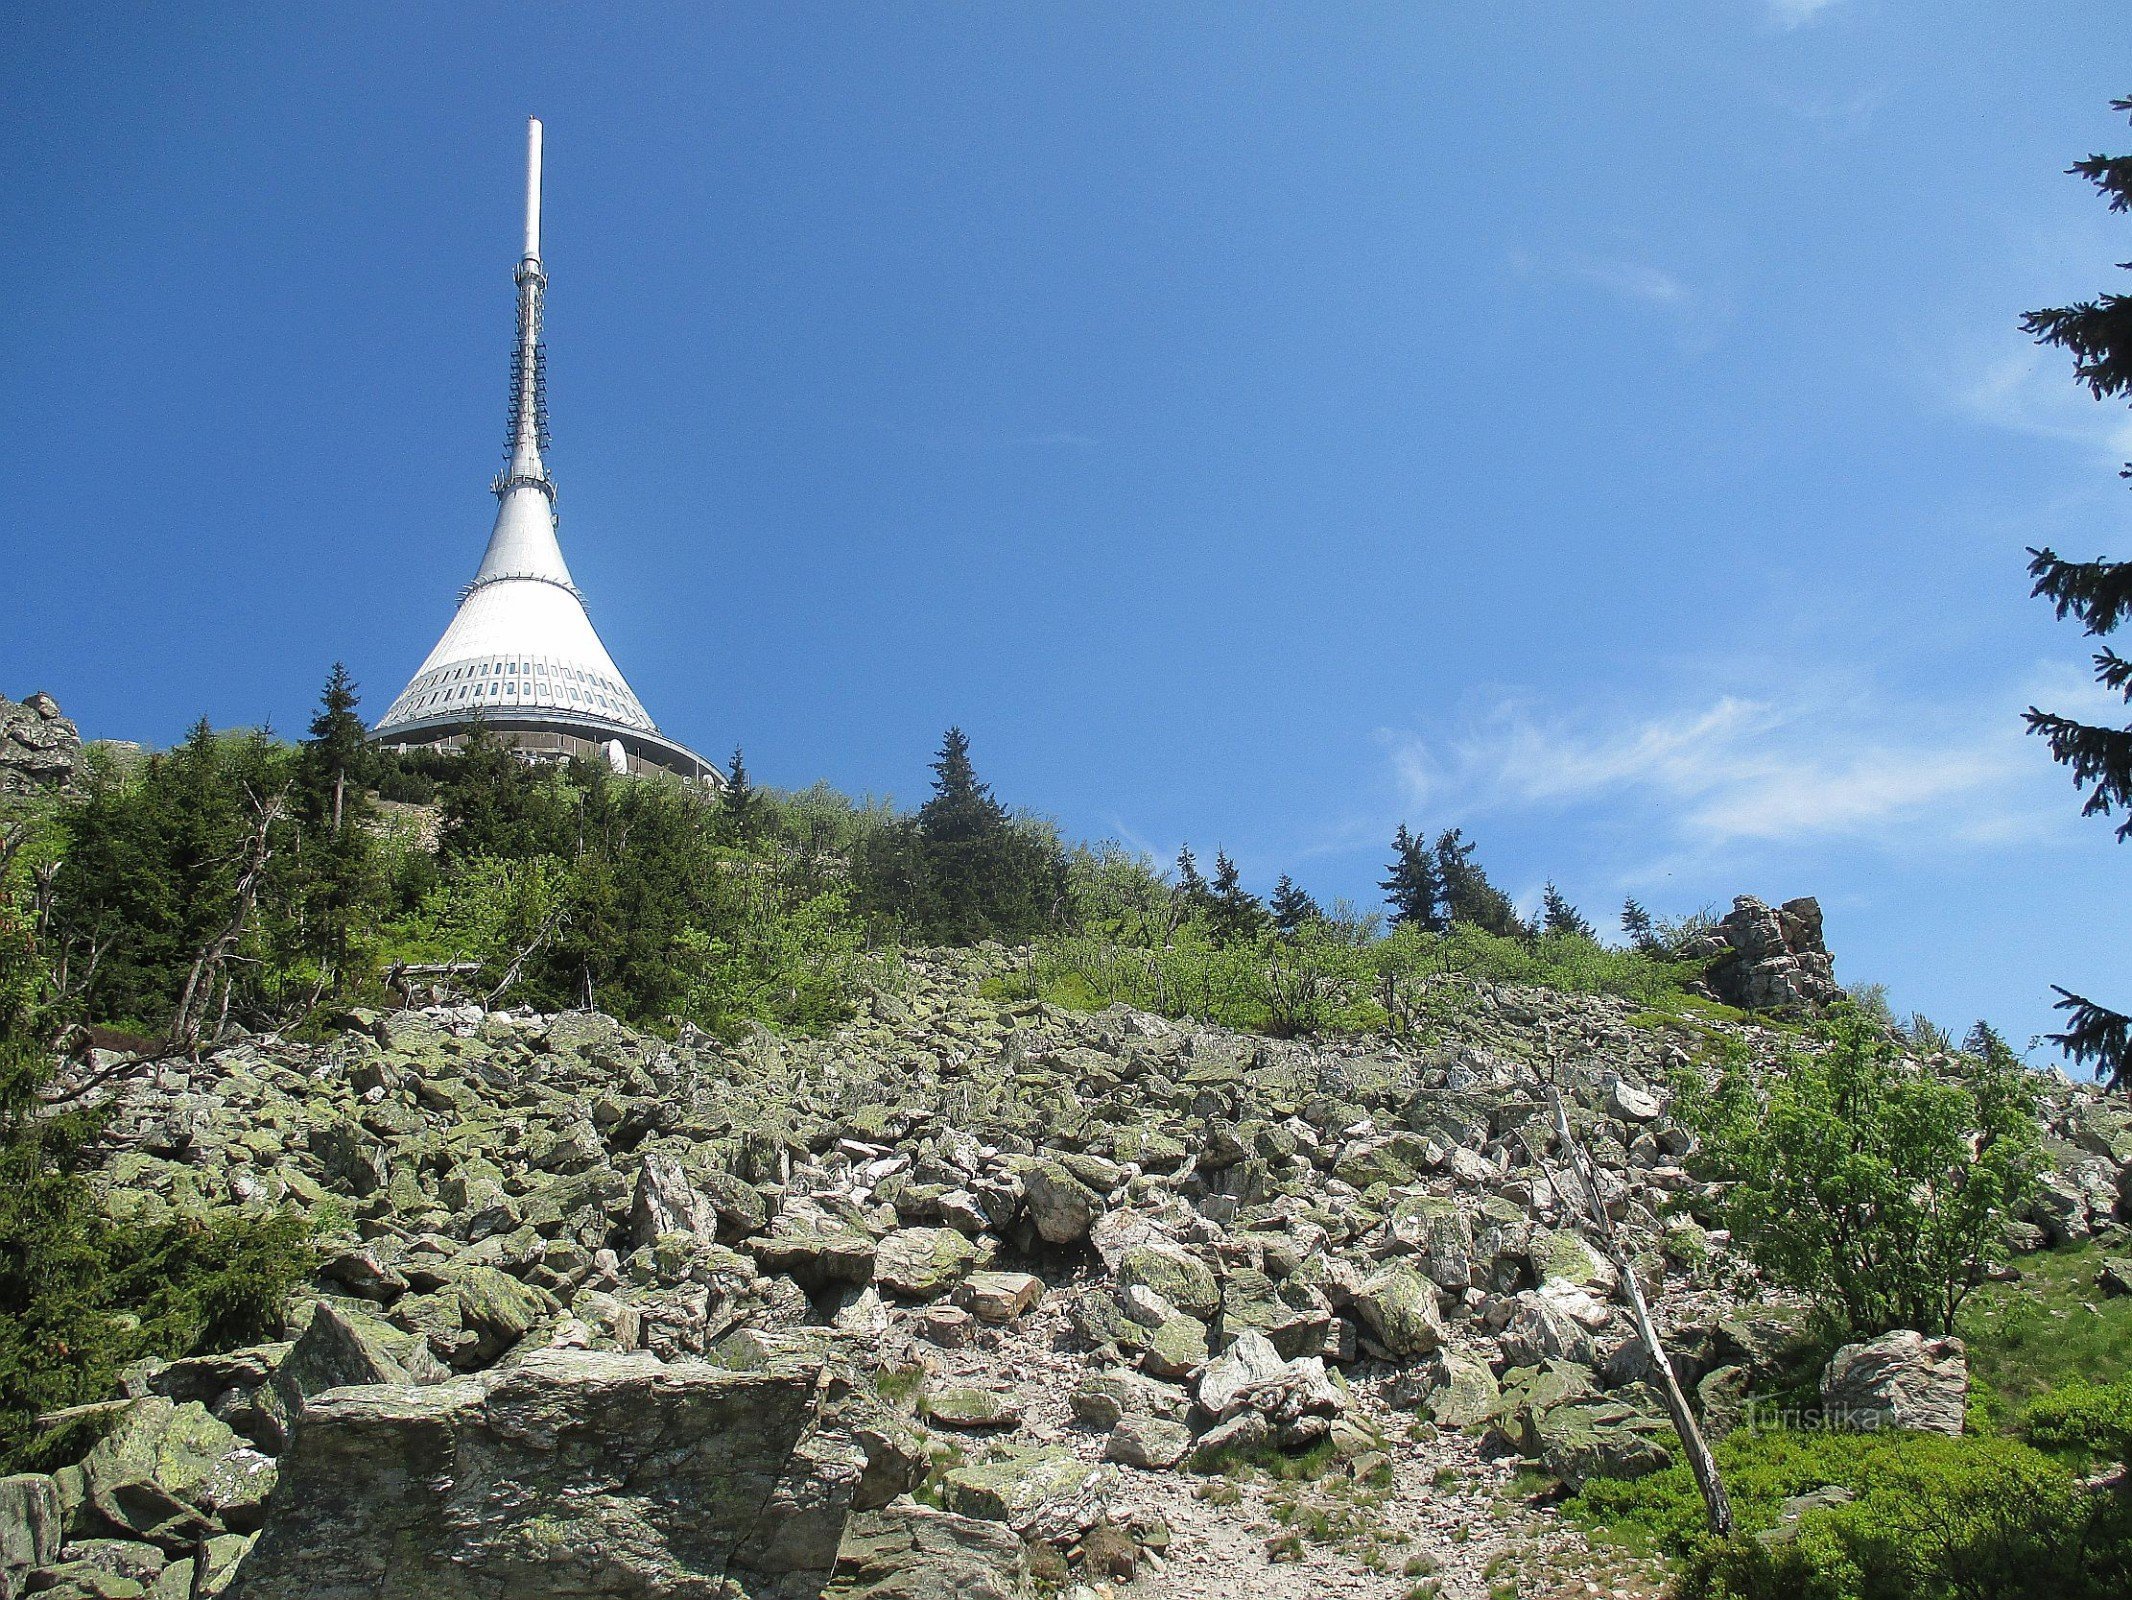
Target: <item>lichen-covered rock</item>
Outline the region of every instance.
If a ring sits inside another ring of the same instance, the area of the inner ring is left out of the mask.
[[[1032,1164],[1022,1172],[1023,1202],[1032,1225],[1043,1242],[1056,1246],[1072,1245],[1086,1238],[1103,1208],[1102,1200],[1089,1186],[1056,1161],[1043,1161]]]
[[[855,1515],[846,1529],[824,1600],[1019,1600],[1027,1592],[1023,1541],[998,1523],[908,1503]]]
[[[1541,1413],[1535,1421],[1536,1451],[1544,1468],[1574,1492],[1594,1478],[1635,1478],[1666,1468],[1672,1459],[1660,1436],[1667,1426],[1661,1419],[1635,1412],[1624,1406],[1602,1404],[1556,1406]]]
[[[82,1462],[85,1528],[179,1551],[217,1526],[201,1502],[202,1492],[221,1461],[242,1446],[235,1432],[196,1402],[180,1404],[152,1396],[129,1402],[110,1431]]]
[[[874,1280],[881,1288],[907,1298],[929,1300],[950,1292],[970,1271],[978,1259],[978,1250],[965,1235],[951,1228],[919,1228],[898,1229],[879,1241],[874,1267]]]
[[[56,1483],[45,1474],[18,1474],[0,1478],[0,1592],[14,1578],[56,1560],[63,1540],[62,1511]]]
[[[1067,1450],[1052,1447],[1006,1451],[993,1459],[953,1468],[943,1478],[942,1497],[947,1509],[983,1520],[1003,1523],[1025,1536],[1060,1542],[1102,1520],[1105,1497],[1112,1481],[1112,1469],[1080,1461]]]
[[[513,1367],[424,1387],[368,1386],[314,1396],[297,1431],[257,1545],[228,1591],[237,1600],[406,1600],[437,1594],[482,1599],[714,1596],[733,1583],[749,1595],[811,1594],[827,1579],[864,1460],[848,1436],[815,1432],[823,1370],[804,1355],[775,1356],[746,1371],[693,1361],[664,1364],[647,1354],[540,1350]]]
[[[1142,1352],[1142,1362],[1148,1371],[1158,1377],[1179,1378],[1186,1376],[1205,1362],[1209,1354],[1208,1329],[1195,1318],[1179,1314],[1165,1321],[1151,1333]]]
[[[1455,1201],[1438,1196],[1414,1195],[1395,1199],[1386,1221],[1387,1243],[1393,1248],[1413,1253],[1416,1265],[1436,1284],[1453,1293],[1462,1293],[1472,1279],[1475,1242],[1468,1220]]]
[[[1105,1460],[1149,1470],[1164,1470],[1174,1467],[1192,1447],[1193,1439],[1190,1430],[1181,1423],[1157,1417],[1127,1414],[1120,1417],[1105,1447]]]
[[[1442,1344],[1445,1332],[1432,1282],[1405,1262],[1395,1262],[1374,1273],[1356,1289],[1353,1304],[1376,1341],[1395,1359],[1428,1355]]]
[[[1181,1420],[1186,1410],[1186,1397],[1178,1388],[1123,1368],[1097,1373],[1083,1380],[1068,1399],[1074,1417],[1104,1430],[1114,1429],[1123,1415],[1138,1414]]]
[[[996,1391],[963,1386],[947,1386],[937,1389],[928,1388],[921,1399],[921,1408],[927,1420],[940,1426],[968,1430],[987,1430],[1012,1426],[1020,1420],[1020,1409],[1009,1397]]]
[[[74,723],[64,716],[50,695],[35,691],[19,704],[0,695],[0,795],[26,795],[63,788],[72,782],[81,757],[82,744]]]
[[[1114,1278],[1121,1291],[1140,1285],[1153,1291],[1179,1312],[1204,1321],[1212,1319],[1222,1308],[1222,1289],[1212,1270],[1199,1258],[1177,1246],[1150,1242],[1125,1249],[1114,1271]]]
[[[816,1290],[835,1284],[863,1285],[872,1279],[877,1250],[876,1240],[866,1231],[808,1200],[788,1203],[778,1214],[769,1233],[749,1241],[748,1247],[763,1272],[788,1274],[805,1289]]]

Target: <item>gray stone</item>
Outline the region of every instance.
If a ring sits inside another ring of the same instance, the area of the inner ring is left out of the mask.
[[[1486,1364],[1463,1354],[1446,1354],[1443,1360],[1441,1381],[1429,1395],[1427,1404],[1432,1419],[1442,1426],[1463,1429],[1478,1426],[1492,1415],[1500,1399],[1500,1392],[1493,1373]]]
[[[1354,1294],[1354,1307],[1376,1341],[1392,1358],[1401,1359],[1429,1354],[1442,1343],[1445,1330],[1437,1307],[1435,1285],[1411,1266],[1397,1261],[1379,1270],[1362,1283]]]
[[[1057,1162],[1037,1162],[1022,1172],[1024,1207],[1040,1239],[1054,1246],[1072,1245],[1088,1237],[1091,1228],[1103,1211],[1102,1201],[1091,1188]]]
[[[1105,1460],[1148,1470],[1167,1470],[1177,1465],[1191,1448],[1193,1440],[1190,1430],[1180,1423],[1155,1417],[1128,1414],[1120,1417],[1106,1445]]]
[[[127,1403],[111,1430],[81,1463],[87,1527],[180,1550],[214,1527],[200,1503],[204,1487],[222,1460],[241,1446],[234,1432],[195,1401],[179,1404],[153,1395]]]
[[[1053,1446],[1008,1451],[993,1459],[952,1469],[943,1478],[942,1495],[946,1508],[964,1515],[1003,1523],[1027,1537],[1061,1542],[1102,1520],[1105,1498],[1114,1478],[1114,1470],[1080,1461],[1067,1451]]]
[[[930,1300],[947,1293],[963,1280],[978,1259],[978,1252],[965,1235],[955,1229],[918,1227],[895,1230],[878,1243],[873,1279],[884,1289],[907,1298]]]
[[[15,1577],[56,1560],[63,1538],[61,1503],[54,1479],[42,1474],[17,1474],[0,1478],[0,1571]]]
[[[400,1600],[444,1594],[474,1600],[715,1595],[729,1582],[750,1595],[813,1594],[828,1577],[864,1462],[849,1434],[815,1431],[822,1369],[803,1353],[777,1351],[748,1371],[695,1362],[662,1364],[649,1354],[538,1350],[514,1367],[425,1387],[369,1386],[314,1396],[286,1457],[265,1530],[228,1591],[238,1600]]]
[[[1703,941],[1684,953],[1694,956],[1718,956],[1707,972],[1707,981],[1719,1000],[1742,1008],[1813,1012],[1841,1001],[1844,993],[1833,977],[1832,961],[1823,941],[1822,914],[1817,901],[1809,897],[1791,900],[1774,909],[1752,896],[1735,897],[1732,910]]]
[[[1026,1591],[1022,1540],[1001,1524],[907,1503],[856,1514],[846,1528],[824,1600],[1020,1600]]]
[[[1012,1271],[978,1271],[970,1274],[957,1291],[957,1301],[980,1320],[990,1323],[1007,1323],[1036,1306],[1043,1296],[1043,1282],[1031,1273]]]
[[[1820,1384],[1823,1409],[1830,1422],[1865,1430],[1891,1427],[1962,1434],[1967,1388],[1965,1347],[1959,1337],[1928,1338],[1913,1330],[1897,1330],[1874,1340],[1841,1346],[1824,1369]]]
[[[701,1194],[690,1183],[677,1160],[654,1151],[645,1156],[634,1187],[630,1221],[630,1240],[637,1248],[654,1243],[664,1234],[681,1233],[707,1240],[716,1236],[716,1215]]]
[[[1222,1290],[1212,1270],[1199,1258],[1175,1245],[1153,1241],[1128,1247],[1119,1258],[1113,1277],[1122,1292],[1140,1285],[1151,1290],[1179,1312],[1204,1321],[1212,1319],[1222,1308]]]
[[[19,704],[0,695],[0,795],[28,795],[60,789],[72,784],[81,758],[82,744],[74,724],[62,712],[50,695],[35,691]]]

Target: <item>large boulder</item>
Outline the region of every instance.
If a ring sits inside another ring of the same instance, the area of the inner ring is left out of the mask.
[[[1016,1600],[1025,1592],[1023,1543],[1002,1525],[910,1503],[856,1514],[845,1532],[824,1600]]]
[[[1360,1285],[1353,1297],[1353,1305],[1377,1343],[1395,1360],[1430,1354],[1443,1343],[1445,1329],[1437,1305],[1435,1284],[1404,1262],[1395,1262],[1379,1270]]]
[[[633,1192],[630,1225],[631,1244],[640,1247],[655,1243],[663,1234],[680,1233],[704,1239],[715,1237],[717,1218],[710,1204],[692,1185],[678,1162],[669,1156],[655,1152],[644,1157]]]
[[[233,1430],[196,1402],[174,1403],[157,1395],[130,1401],[114,1425],[81,1464],[84,1509],[77,1519],[85,1530],[177,1549],[189,1548],[199,1536],[217,1529],[210,1494],[210,1483],[225,1458],[244,1448]]]
[[[873,1280],[882,1288],[909,1299],[931,1300],[949,1292],[969,1274],[979,1258],[979,1250],[959,1231],[948,1228],[915,1227],[895,1230],[879,1242]]]
[[[450,1374],[431,1354],[427,1341],[419,1334],[396,1327],[354,1307],[330,1302],[319,1303],[304,1334],[295,1342],[261,1394],[260,1406],[271,1447],[284,1441],[308,1396],[347,1386],[371,1384],[426,1384],[444,1381]]]
[[[1824,1414],[1839,1425],[1866,1430],[1892,1427],[1962,1434],[1967,1387],[1965,1347],[1959,1337],[1929,1338],[1914,1330],[1899,1330],[1869,1341],[1839,1347],[1823,1372],[1820,1385]]]
[[[1165,1243],[1153,1242],[1131,1246],[1123,1252],[1113,1275],[1121,1293],[1137,1286],[1151,1289],[1177,1311],[1204,1321],[1212,1319],[1222,1308],[1222,1289],[1212,1270],[1201,1259],[1180,1247]]]
[[[75,727],[49,695],[37,691],[19,704],[0,695],[0,795],[24,795],[65,787],[73,780],[81,753],[82,743]]]
[[[1057,1246],[1072,1245],[1086,1238],[1103,1211],[1102,1198],[1058,1162],[1044,1161],[1033,1164],[1022,1173],[1024,1207],[1037,1234],[1045,1243]]]
[[[794,1350],[741,1370],[692,1360],[664,1365],[649,1354],[546,1349],[511,1367],[424,1387],[364,1386],[312,1396],[287,1455],[262,1535],[228,1591],[233,1600],[411,1600],[445,1595],[473,1600],[705,1600],[738,1592],[760,1600],[814,1595],[828,1578],[865,1463],[863,1449],[839,1429],[819,1429],[824,1373],[817,1359]]]

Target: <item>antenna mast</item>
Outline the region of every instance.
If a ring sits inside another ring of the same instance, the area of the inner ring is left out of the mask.
[[[513,276],[517,286],[517,341],[513,362],[506,450],[511,464],[492,487],[501,496],[522,483],[532,483],[553,497],[540,452],[550,445],[545,392],[545,350],[541,341],[542,311],[546,279],[540,257],[540,225],[543,130],[538,118],[528,118],[525,207],[524,250]]]

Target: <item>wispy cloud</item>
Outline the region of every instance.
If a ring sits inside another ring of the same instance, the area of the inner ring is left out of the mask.
[[[1687,284],[1674,274],[1649,263],[1628,258],[1568,252],[1542,257],[1523,251],[1511,251],[1510,264],[1521,277],[1580,283],[1594,286],[1619,299],[1661,306],[1685,306],[1694,298]]]
[[[1691,355],[1709,350],[1730,312],[1724,301],[1681,275],[1633,250],[1607,253],[1570,249],[1536,252],[1514,248],[1507,256],[1511,272],[1534,283],[1557,285],[1576,291],[1595,291],[1624,306],[1643,309],[1670,324],[1672,336]]]
[[[1599,809],[1638,826],[1657,848],[1704,857],[1746,847],[1844,841],[1903,848],[1964,848],[2035,837],[2060,825],[2068,812],[2063,791],[2047,783],[2041,752],[2023,734],[2017,713],[2032,695],[2011,691],[1962,708],[1923,707],[1833,689],[1753,697],[1728,695],[1655,714],[1607,715],[1502,699],[1448,737],[1387,736],[1402,796],[1413,810],[1455,821],[1491,814]],[[2079,683],[2055,671],[2038,680],[2034,692],[2056,703],[2082,699]]]
[[[1950,388],[1955,408],[1978,423],[2016,433],[2091,446],[2119,460],[2132,456],[2132,418],[2121,403],[2099,402],[2072,380],[2069,361],[2063,354],[2023,344],[1994,352],[1955,377]]]
[[[1788,31],[1803,27],[1811,23],[1836,4],[1838,0],[1765,0],[1768,13],[1777,26]]]

